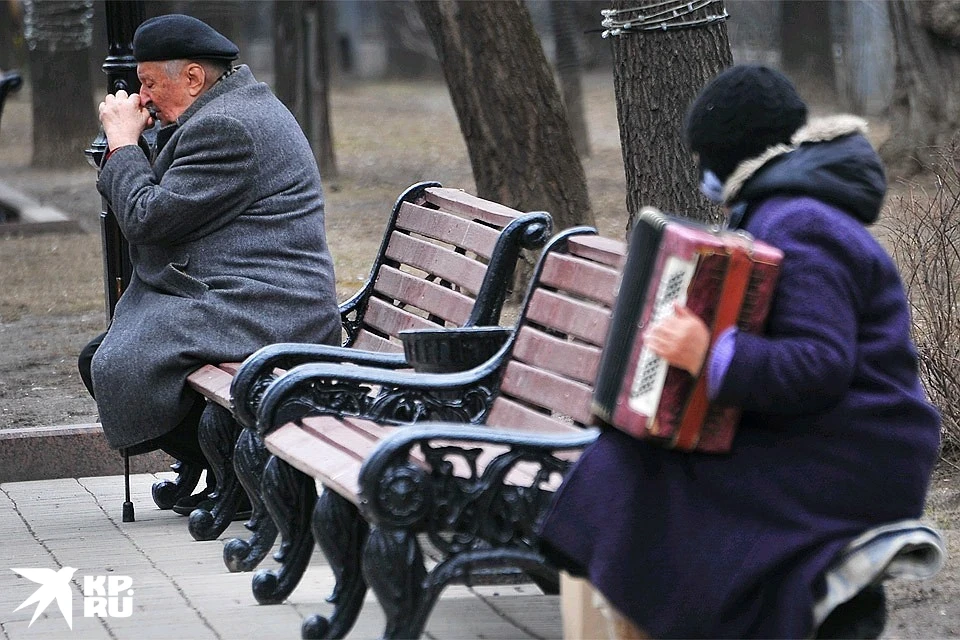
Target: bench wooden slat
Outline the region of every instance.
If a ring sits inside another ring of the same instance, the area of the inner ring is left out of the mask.
[[[361,350],[384,353],[398,353],[403,351],[402,345],[398,342],[393,342],[366,330],[360,329],[354,342],[352,348]]]
[[[499,396],[495,401],[485,424],[498,428],[507,428],[528,433],[569,434],[582,432],[580,427],[571,423],[563,422],[551,416],[534,410],[504,396]]]
[[[379,433],[374,434],[364,430],[358,430],[351,424],[332,416],[318,416],[301,419],[301,427],[306,433],[323,440],[349,454],[361,461],[374,449],[380,437],[389,432],[386,428],[381,428]]]
[[[605,342],[611,310],[589,303],[572,299],[550,291],[537,289],[528,305],[527,318],[542,325],[562,331],[594,345],[600,346]]]
[[[592,395],[592,387],[516,361],[511,361],[507,366],[501,386],[501,392],[534,405],[568,416],[581,423],[587,423],[592,419],[590,410]]]
[[[579,235],[569,238],[568,243],[568,249],[571,254],[579,256],[602,263],[620,270],[625,260],[627,251],[627,243],[597,235]]]
[[[541,277],[541,281],[548,286],[560,289],[601,303],[607,306],[612,306],[615,300],[620,277],[617,270],[574,256],[559,254],[549,254],[545,262]]]
[[[499,203],[482,199],[457,189],[437,187],[426,189],[424,195],[426,201],[439,207],[465,216],[474,219],[481,220],[501,228],[506,226],[515,218],[523,213]]]
[[[230,398],[230,388],[234,372],[212,365],[204,365],[188,376],[188,384],[205,397],[222,406],[229,409],[231,405]]]
[[[398,428],[378,424],[368,420],[349,418],[340,419],[332,416],[319,416],[304,418],[299,426],[302,434],[311,439],[311,457],[313,464],[290,461],[294,466],[315,478],[319,478],[323,484],[333,488],[330,483],[335,483],[337,492],[358,486],[357,480],[361,463],[376,447],[381,440]],[[480,474],[496,456],[507,451],[506,447],[484,446],[477,460],[477,469]],[[535,475],[530,469],[516,468],[508,475],[508,482],[529,485]],[[470,471],[461,456],[453,456],[447,460],[452,463],[457,475],[465,478]],[[301,436],[287,435],[283,443],[273,442],[274,447],[286,447],[303,445]],[[414,448],[411,463],[424,467],[426,463],[419,449]],[[434,441],[436,446],[452,445],[471,447],[475,444],[450,441]],[[333,466],[312,457],[319,454],[327,455],[339,462]],[[356,504],[358,500],[355,491],[345,497]],[[289,457],[288,449],[284,449],[284,460]],[[307,472],[306,466],[313,470]]]
[[[263,440],[268,450],[304,473],[322,481],[324,485],[357,504],[358,480],[361,461],[314,435],[306,432],[297,423],[287,423],[268,434]]]
[[[391,238],[385,254],[390,259],[440,277],[462,287],[474,294],[480,290],[487,266],[467,256],[459,254],[452,250],[396,231],[391,234]]]
[[[460,247],[488,259],[492,256],[494,248],[500,235],[499,231],[492,227],[482,226],[458,216],[438,210],[426,208],[409,202],[404,202],[401,207],[397,221],[397,227],[455,246]]]
[[[600,359],[601,350],[596,347],[577,342],[571,342],[545,333],[529,326],[523,326],[519,332],[513,351],[513,357],[528,364],[592,385],[595,381]]]
[[[458,326],[464,325],[471,313],[474,301],[468,296],[438,284],[385,265],[380,270],[375,287],[376,292],[426,311]]]
[[[436,329],[438,325],[425,318],[390,304],[376,297],[371,297],[364,317],[364,326],[373,328],[389,336],[397,336],[400,331],[415,329]]]

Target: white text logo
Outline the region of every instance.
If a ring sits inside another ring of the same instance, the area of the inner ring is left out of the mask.
[[[72,629],[73,609],[71,581],[77,568],[64,567],[56,571],[44,568],[13,568],[12,571],[29,580],[42,585],[13,611],[18,611],[32,604],[36,605],[29,627],[54,600],[68,625]],[[133,580],[128,576],[113,575],[109,576],[84,576],[82,584],[83,588],[83,617],[130,617],[133,611],[132,598],[134,592],[132,588]]]

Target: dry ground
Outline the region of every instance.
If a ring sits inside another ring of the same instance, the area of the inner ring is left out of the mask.
[[[87,233],[0,238],[0,428],[96,422],[96,410],[75,373],[75,356],[88,339],[104,329],[102,270],[98,228],[99,198],[93,169],[54,172],[29,167],[30,137],[30,93],[26,90],[7,99],[0,134],[0,180],[44,203],[57,207],[79,221]],[[433,83],[383,83],[340,86],[333,89],[333,126],[341,178],[327,181],[327,234],[336,264],[338,290],[342,300],[354,291],[366,276],[392,204],[404,188],[417,181],[432,180],[473,192],[474,186],[463,141],[444,85]],[[950,549],[949,564],[936,579],[920,584],[894,583],[889,589],[893,612],[884,637],[923,638],[960,637],[960,504],[959,475],[945,465],[934,481],[928,516],[946,535]],[[606,72],[587,77],[586,90],[592,154],[584,163],[598,226],[602,233],[621,238],[625,220],[624,184],[612,84]],[[883,135],[884,123],[878,122],[873,130]]]

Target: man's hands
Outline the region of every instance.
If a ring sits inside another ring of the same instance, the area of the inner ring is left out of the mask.
[[[136,145],[142,132],[153,124],[153,119],[149,112],[141,102],[139,94],[128,94],[125,90],[120,90],[114,95],[107,95],[104,100],[99,106],[99,118],[107,138],[109,150],[132,144]]]
[[[695,376],[699,374],[709,348],[710,334],[708,327],[698,316],[682,305],[674,303],[674,315],[665,318],[650,328],[644,335],[645,344],[658,356],[664,359],[671,365],[687,371]]]

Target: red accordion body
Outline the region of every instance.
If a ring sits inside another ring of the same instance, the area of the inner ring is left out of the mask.
[[[672,312],[675,301],[685,305],[709,325],[712,342],[726,329],[736,324],[742,332],[759,332],[765,323],[782,258],[781,251],[738,231],[722,231],[662,214],[648,207],[639,217],[633,233],[595,389],[593,410],[603,421],[635,437],[653,440],[671,449],[717,453],[729,451],[739,418],[740,409],[710,404],[706,391],[706,364],[698,377],[670,366],[643,345],[642,331]]]

